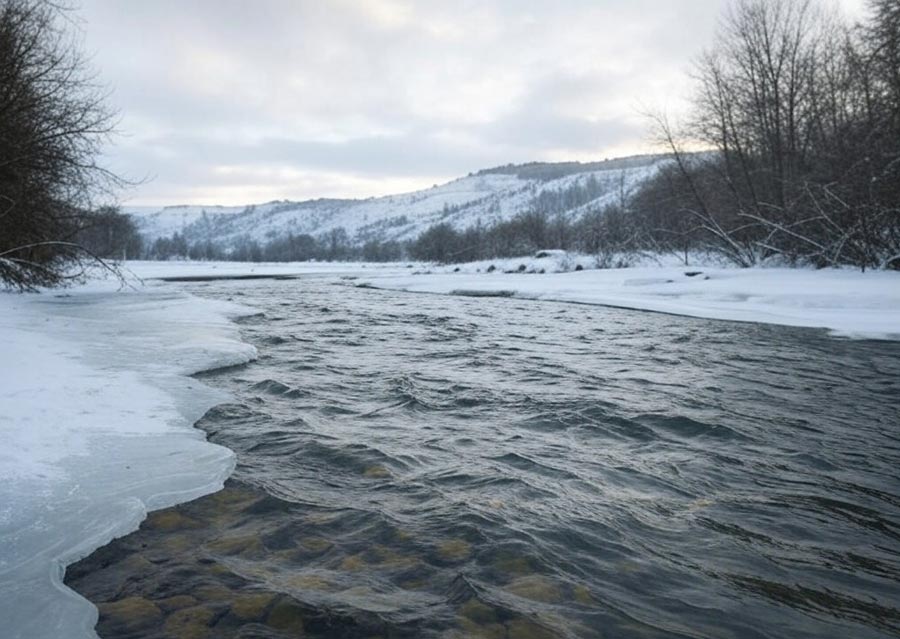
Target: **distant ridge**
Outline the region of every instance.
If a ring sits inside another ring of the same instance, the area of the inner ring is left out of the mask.
[[[480,170],[474,175],[502,174],[513,175],[521,179],[534,179],[544,181],[556,179],[578,173],[639,167],[648,163],[670,158],[672,156],[665,154],[646,154],[584,163],[577,161],[557,162],[553,163],[545,162],[531,162],[517,165],[511,164]]]
[[[317,199],[298,202],[283,200],[244,206],[217,206],[177,205],[158,208],[126,207],[125,211],[135,216],[144,239],[149,242],[178,233],[189,243],[208,242],[227,250],[248,239],[263,243],[292,234],[319,237],[339,231],[351,244],[361,245],[369,241],[411,240],[436,223],[446,223],[460,230],[476,224],[488,225],[507,220],[523,212],[542,211],[549,215],[576,218],[587,212],[604,208],[635,189],[672,159],[666,155],[643,155],[592,162],[536,162],[485,169],[445,184],[414,192],[364,199]]]

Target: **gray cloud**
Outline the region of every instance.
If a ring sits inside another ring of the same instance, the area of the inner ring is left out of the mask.
[[[134,177],[156,176],[133,191],[133,203],[207,202],[240,203],[262,198],[371,195],[420,186],[492,165],[532,160],[595,157],[646,150],[644,127],[636,111],[639,104],[682,109],[689,62],[711,38],[724,0],[464,0],[460,2],[393,0],[155,0],[82,0],[85,39],[99,73],[114,87],[113,102],[121,109],[123,137],[109,152],[108,164]]]

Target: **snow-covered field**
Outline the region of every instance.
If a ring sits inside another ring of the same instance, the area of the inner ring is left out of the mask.
[[[66,292],[37,295],[0,294],[0,528],[0,597],[4,638],[95,637],[96,608],[62,585],[63,567],[111,540],[136,528],[148,510],[165,507],[217,490],[233,467],[233,452],[205,441],[203,434],[191,426],[209,407],[224,400],[221,394],[186,376],[205,368],[244,362],[256,356],[253,348],[241,342],[228,317],[250,312],[239,307],[199,300],[162,285],[148,286],[138,292],[118,290],[113,282],[98,282]]]

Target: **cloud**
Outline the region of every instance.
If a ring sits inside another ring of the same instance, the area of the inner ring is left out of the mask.
[[[486,166],[531,160],[598,157],[648,148],[639,110],[643,104],[683,110],[689,61],[711,40],[723,0],[462,0],[458,2],[395,0],[214,0],[135,2],[83,1],[84,34],[98,71],[114,88],[113,102],[121,109],[123,137],[108,153],[107,164],[134,177],[156,176],[131,194],[134,202],[165,204],[174,202],[245,203],[271,192],[271,197],[359,196],[385,194],[399,187],[427,186]]]

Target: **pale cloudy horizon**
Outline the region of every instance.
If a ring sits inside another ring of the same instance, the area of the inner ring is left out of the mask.
[[[711,41],[726,0],[618,0],[411,2],[400,0],[259,1],[211,0],[153,2],[85,0],[79,12],[87,49],[101,80],[112,88],[110,104],[121,112],[120,136],[106,154],[106,165],[132,179],[151,178],[123,195],[126,205],[244,204],[281,199],[376,196],[425,188],[490,166],[533,161],[594,160],[655,151],[641,109],[664,110],[676,117],[686,109],[691,62]],[[861,13],[862,0],[841,0],[840,5],[851,15]]]

